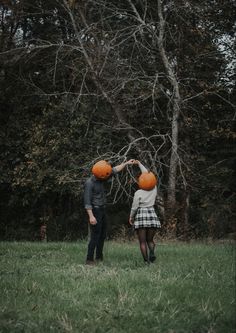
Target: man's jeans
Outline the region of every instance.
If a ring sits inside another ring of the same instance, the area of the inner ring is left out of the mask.
[[[96,249],[96,259],[103,259],[103,251],[104,241],[106,237],[106,231],[107,227],[106,224],[105,207],[94,207],[93,210],[94,217],[95,217],[97,221],[97,225],[90,225],[90,232],[91,232],[90,236],[90,240],[88,245],[87,260],[94,260],[94,253]]]

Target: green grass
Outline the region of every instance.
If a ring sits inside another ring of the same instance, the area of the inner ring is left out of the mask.
[[[0,243],[0,332],[12,333],[17,332],[57,332],[102,333],[107,332],[168,333],[185,332],[189,333],[218,332],[230,333],[235,332],[235,247],[231,244],[211,244],[159,243],[156,248],[157,258],[156,263],[149,266],[143,264],[137,243],[129,243],[105,242],[105,262],[94,267],[84,265],[87,244],[83,240],[76,243]]]

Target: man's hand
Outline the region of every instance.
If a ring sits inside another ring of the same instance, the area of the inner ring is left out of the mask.
[[[135,160],[133,159],[131,159],[125,162],[126,165],[134,164],[135,162]]]
[[[90,216],[89,219],[89,223],[92,225],[96,225],[97,223],[97,221],[95,217],[94,216]]]
[[[86,209],[89,219],[89,223],[92,225],[96,225],[97,223],[96,218],[94,217],[92,209]]]
[[[125,167],[127,165],[129,165],[134,164],[135,160],[133,159],[131,159],[127,161],[122,163],[119,165],[115,166],[116,171],[118,172],[122,171]]]
[[[129,220],[129,224],[132,225],[133,225],[133,220],[130,216]]]

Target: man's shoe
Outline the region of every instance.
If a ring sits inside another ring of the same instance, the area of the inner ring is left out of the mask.
[[[103,262],[103,258],[97,258],[94,260],[98,263],[99,263]]]
[[[91,266],[96,265],[96,262],[93,260],[86,260],[86,265],[90,265]]]

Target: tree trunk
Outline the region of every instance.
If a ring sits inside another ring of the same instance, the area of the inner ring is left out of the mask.
[[[176,210],[176,180],[178,161],[178,137],[179,127],[178,122],[180,111],[180,107],[181,99],[179,91],[179,85],[174,71],[174,67],[167,57],[166,52],[164,46],[164,37],[165,21],[163,17],[162,8],[162,1],[158,0],[159,31],[158,42],[158,46],[162,61],[168,78],[171,85],[173,89],[172,101],[172,131],[171,138],[172,142],[170,162],[169,169],[168,188],[167,192],[166,209],[166,222],[168,226],[170,224],[173,233],[176,231],[176,220],[175,216]]]

